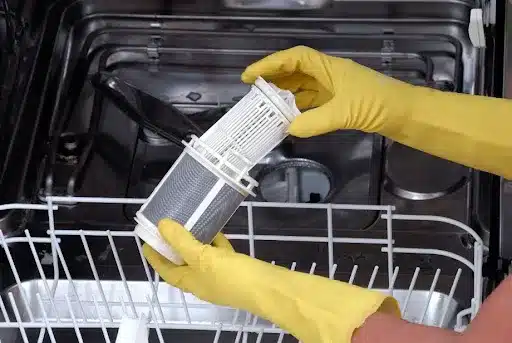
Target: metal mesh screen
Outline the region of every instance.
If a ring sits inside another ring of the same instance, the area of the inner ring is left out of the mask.
[[[210,243],[215,237],[217,233],[227,222],[240,205],[245,197],[233,188],[226,184],[221,189],[214,199],[203,213],[197,222],[196,222],[191,231],[198,240],[204,243]],[[217,228],[216,230],[212,230],[212,228]]]
[[[218,178],[190,155],[184,154],[182,158],[175,166],[173,170],[166,179],[161,181],[159,188],[142,212],[142,213],[149,221],[156,226],[161,219],[170,218],[184,225],[189,219],[218,180]]]
[[[216,175],[206,168],[193,157],[185,153],[166,179],[162,180],[155,193],[141,212],[143,216],[156,226],[161,219],[170,218],[185,225],[207,196],[219,179]],[[246,197],[230,186],[225,183],[220,189],[211,202],[200,216],[191,229],[191,233],[200,241],[209,244],[227,222]]]

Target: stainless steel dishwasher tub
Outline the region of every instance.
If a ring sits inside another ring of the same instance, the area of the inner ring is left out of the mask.
[[[36,52],[32,75],[26,79],[26,93],[20,97],[19,123],[26,129],[12,134],[11,147],[25,152],[27,160],[16,160],[9,150],[5,152],[5,161],[9,162],[0,185],[5,202],[17,202],[21,193],[24,199],[44,203],[45,196],[146,197],[180,152],[180,147],[174,146],[132,120],[107,96],[94,87],[91,81],[97,73],[107,73],[126,81],[137,90],[139,105],[161,125],[185,130],[175,122],[176,108],[206,129],[248,89],[239,80],[240,74],[247,65],[272,52],[302,44],[342,57],[351,58],[374,69],[410,83],[454,92],[479,93],[482,87],[482,50],[473,47],[468,36],[470,10],[479,4],[469,1],[414,1],[335,2],[314,11],[275,13],[271,11],[227,8],[213,1],[205,1],[200,9],[192,3],[175,1],[171,5],[150,2],[101,2],[91,1],[57,2],[33,16]],[[348,130],[306,140],[290,138],[279,149],[292,158],[307,158],[325,165],[334,176],[333,193],[328,202],[335,204],[393,205],[398,213],[435,215],[452,218],[466,224],[486,214],[472,200],[480,188],[478,172],[427,156],[421,152],[391,144],[378,136]],[[336,279],[349,280],[355,263],[364,277],[356,277],[354,283],[365,286],[376,265],[382,270],[374,279],[373,288],[385,289],[388,281],[386,256],[379,247],[348,246],[332,251],[332,262],[327,257],[325,244],[319,242],[269,241],[254,242],[259,258],[308,272],[312,262],[316,262],[316,274],[327,276],[337,263]],[[452,299],[447,296],[460,264],[436,255],[396,253],[394,263],[401,267],[395,286],[395,296],[402,298],[418,266],[421,270],[412,302],[423,302],[438,268],[442,267],[425,316],[427,323],[451,327],[458,309],[469,308],[473,285],[473,273],[463,272]],[[392,226],[396,246],[447,250],[469,259],[473,257],[472,242],[464,231],[439,222],[421,221],[416,222],[398,221]],[[133,230],[132,216],[139,205],[114,204],[104,205],[65,202],[55,214],[56,229],[75,229],[126,231]],[[328,224],[324,213],[314,210],[259,207],[253,210],[254,227],[258,235],[297,235],[322,238]],[[340,211],[333,212],[332,225],[334,237],[380,238],[387,232],[386,221],[381,219],[379,211]],[[68,237],[60,244],[71,274],[80,289],[89,289],[93,282],[89,263],[79,237]],[[45,236],[49,223],[46,213],[30,211],[9,211],[2,222],[3,231],[14,238],[28,228],[32,235]],[[120,278],[109,242],[90,240],[91,253],[106,287],[115,294]],[[139,256],[133,256],[134,244],[120,241],[115,244],[134,294],[147,287]],[[24,289],[31,295],[42,284],[23,247],[13,243],[11,252],[24,268],[21,274]],[[235,215],[224,230],[233,236],[246,233],[248,223],[244,208]],[[216,334],[176,330],[169,333],[172,339],[210,340]],[[10,288],[15,281],[8,271],[2,285],[19,300],[19,287]],[[250,247],[242,240],[233,240],[237,251],[250,253]],[[441,305],[449,304],[445,320],[439,324]],[[271,156],[254,171],[255,175],[273,162]],[[73,331],[62,330],[59,339],[75,338]],[[221,335],[223,341],[236,339],[237,331]],[[183,312],[169,311],[169,318],[182,320]],[[420,307],[411,306],[409,319],[414,320]],[[90,341],[102,333],[85,330]],[[38,248],[42,260],[53,252]],[[45,264],[45,273],[51,278],[53,268]],[[211,321],[211,313],[205,312],[203,318]],[[401,192],[389,188],[390,180]],[[413,201],[415,194],[427,196]],[[68,287],[64,279],[58,289]],[[271,333],[264,341],[277,338]],[[43,148],[39,141],[49,141]]]

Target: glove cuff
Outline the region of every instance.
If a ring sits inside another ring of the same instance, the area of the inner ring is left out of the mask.
[[[370,290],[363,288],[355,287],[355,289],[350,289],[345,296],[350,299],[345,306],[342,313],[340,313],[340,329],[342,329],[344,334],[340,342],[347,343],[351,343],[353,337],[356,331],[363,326],[365,322],[369,317],[377,312],[388,314],[396,317],[401,318],[400,308],[398,302],[392,297],[377,291]]]
[[[377,312],[387,313],[400,318],[400,311],[397,301],[392,297],[380,292],[316,276],[287,271],[287,277],[280,278],[261,294],[259,305],[252,309],[255,313],[275,323],[304,343],[332,342],[337,343],[350,343],[355,330],[361,327],[369,316]]]

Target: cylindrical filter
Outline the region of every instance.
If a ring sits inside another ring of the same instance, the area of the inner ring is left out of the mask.
[[[137,235],[161,254],[176,264],[183,264],[183,260],[166,244],[158,232],[157,225],[161,219],[170,218],[180,223],[194,235],[201,242],[209,244],[232,216],[243,200],[250,194],[254,195],[253,190],[258,184],[248,174],[251,169],[286,137],[289,124],[300,113],[296,106],[292,92],[282,90],[258,78],[247,94],[200,138],[193,136],[189,142],[184,142],[185,149],[137,213],[135,219],[138,224],[134,230]]]

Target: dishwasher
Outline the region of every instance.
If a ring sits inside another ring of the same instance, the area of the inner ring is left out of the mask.
[[[206,131],[250,89],[239,78],[246,66],[273,52],[302,44],[338,57],[348,58],[402,81],[443,91],[504,97],[511,91],[506,87],[508,43],[507,21],[512,9],[508,2],[481,0],[241,0],[171,1],[30,0],[3,2],[2,35],[12,49],[2,52],[0,143],[0,232],[1,256],[0,338],[1,342],[114,342],[123,318],[141,319],[150,327],[150,342],[285,342],[298,340],[272,323],[237,309],[215,306],[165,284],[142,257],[142,241],[133,232],[135,214],[182,151],[181,139]],[[463,332],[483,301],[507,273],[510,256],[506,209],[510,186],[506,180],[434,157],[373,134],[344,130],[308,139],[288,137],[250,172],[260,186],[235,213],[223,230],[237,251],[293,270],[324,276],[391,294],[398,300],[404,320]]]

